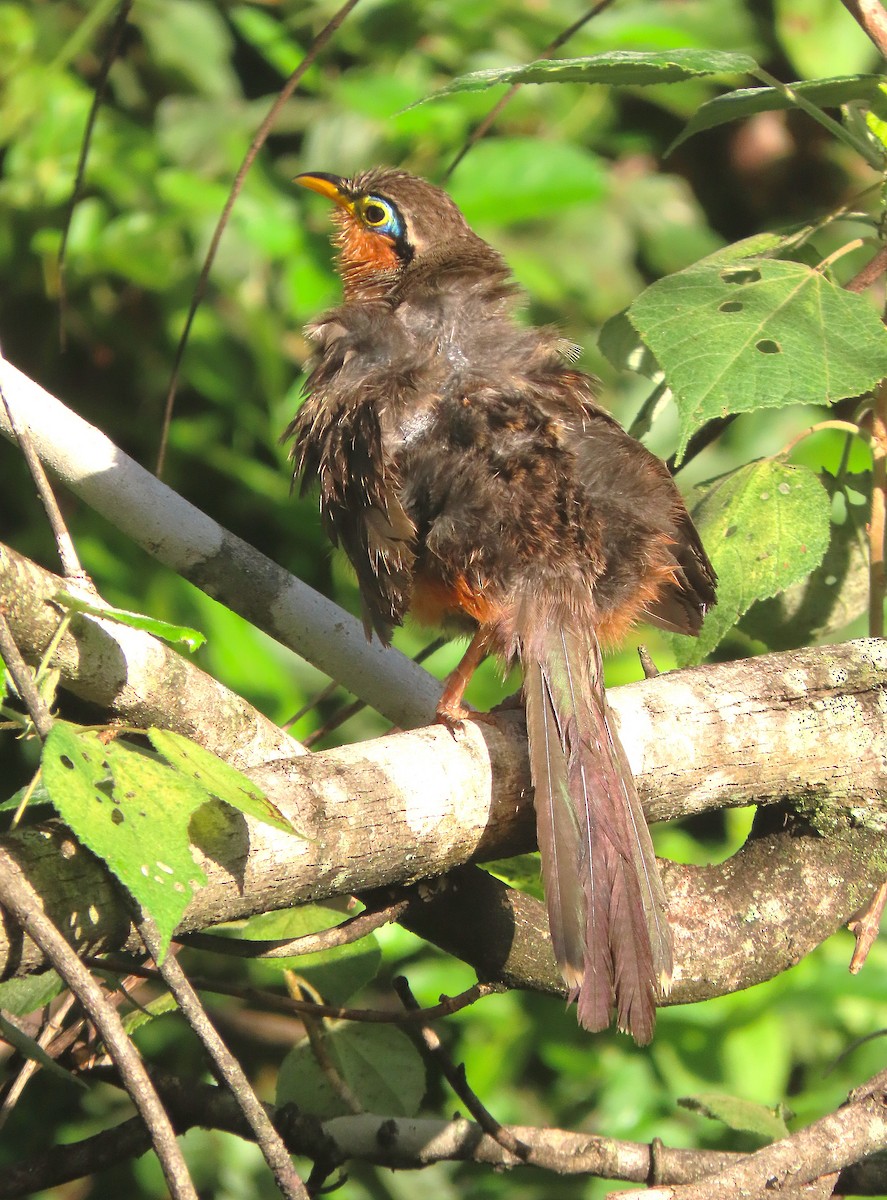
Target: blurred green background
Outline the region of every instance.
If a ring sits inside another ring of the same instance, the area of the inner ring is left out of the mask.
[[[156,460],[165,394],[177,343],[207,245],[236,170],[275,93],[336,7],[329,3],[212,3],[207,0],[135,0],[98,120],[68,238],[64,312],[60,314],[58,254],[86,122],[116,10],[113,2],[0,3],[0,341],[6,356],[150,468]],[[527,62],[585,10],[572,1],[364,0],[342,26],[287,106],[237,201],[185,354],[164,479],[195,504],[299,576],[356,612],[354,583],[319,531],[315,502],[291,497],[286,449],[278,441],[298,402],[307,347],[302,326],[339,296],[329,248],[327,205],[290,185],[293,174],[310,169],[347,174],[375,164],[401,165],[437,181],[499,93],[454,96],[406,111],[406,107],[466,71]],[[527,319],[555,324],[584,350],[583,366],[600,377],[606,403],[629,424],[650,386],[636,376],[617,376],[595,346],[599,327],[650,282],[741,236],[818,217],[873,183],[873,172],[802,114],[770,114],[699,136],[662,158],[688,116],[724,85],[704,80],[652,88],[525,87],[447,184],[474,227],[504,253],[529,294]],[[500,1121],[553,1125],[675,1145],[747,1148],[758,1140],[675,1106],[677,1096],[720,1091],[769,1105],[787,1104],[803,1122],[823,1113],[882,1064],[880,1043],[852,1044],[881,1025],[887,956],[878,943],[861,977],[849,979],[850,935],[839,935],[787,976],[718,1002],[663,1012],[654,1046],[640,1051],[617,1034],[588,1036],[556,1001],[516,994],[493,998],[447,1022],[445,1034],[474,1087]],[[837,0],[618,0],[573,38],[563,52],[575,56],[611,49],[703,47],[745,51],[784,80],[875,69],[877,54]],[[197,661],[279,722],[301,708],[326,682],[319,673],[149,559],[75,498],[61,497],[81,558],[108,602],[200,628],[209,638]],[[394,1175],[353,1167],[344,1197],[599,1197],[608,1189],[599,1182],[460,1167]],[[0,1138],[0,1162],[101,1128],[125,1110],[116,1094],[94,1090],[75,1113],[71,1096],[40,1076]],[[679,476],[685,487],[782,446],[818,414],[788,409],[744,416]],[[186,1139],[199,1187],[215,1198],[275,1194],[253,1148],[221,1135],[193,1132]],[[472,973],[396,928],[381,933],[382,977],[360,999],[369,1004],[390,974],[405,972],[424,1003],[472,983]],[[53,543],[19,454],[0,445],[0,537],[54,569]],[[661,852],[688,861],[716,861],[742,842],[750,818],[741,812],[656,832]],[[57,1196],[154,1196],[163,1191],[157,1164],[150,1157]],[[144,1053],[178,1070],[199,1070],[199,1060],[176,1018],[169,1015],[139,1033]],[[635,646],[645,640],[661,668],[674,662],[664,641],[643,631],[607,665],[611,684],[640,676]],[[269,1097],[286,1043],[235,1043]],[[381,719],[364,711],[334,735],[350,741],[381,732]],[[31,758],[11,744],[2,750],[11,790],[27,777]],[[468,698],[485,707],[505,691],[490,665]],[[663,456],[674,449],[676,422],[666,412],[648,441]],[[449,1115],[456,1102],[431,1080],[425,1111]],[[859,232],[846,222],[816,243],[823,256]],[[336,708],[341,693],[302,720],[294,732],[303,736]],[[761,647],[738,633],[717,651],[726,659]],[[408,627],[396,642],[413,654],[430,639]],[[447,647],[429,662],[442,675],[459,653]],[[848,277],[866,257],[865,251],[843,264]]]

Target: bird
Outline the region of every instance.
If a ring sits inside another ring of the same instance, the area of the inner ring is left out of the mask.
[[[556,328],[534,328],[521,319],[522,294],[501,254],[474,232],[447,192],[402,169],[374,168],[350,178],[324,172],[303,172],[293,181],[332,201],[342,300],[305,329],[314,350],[302,403],[286,432],[302,494],[318,485],[321,520],[333,544],[344,550],[356,573],[365,630],[387,644],[408,613],[423,625],[470,636],[468,649],[445,683],[437,717],[454,728],[470,714],[462,695],[475,669],[489,653],[521,668],[539,846],[553,954],[582,1026],[594,1033],[613,1024],[645,1045],[653,1036],[657,1003],[668,994],[673,970],[673,942],[662,884],[635,782],[604,690],[602,654],[640,621],[694,636],[716,598],[716,576],[670,472],[595,400],[595,381],[574,366],[575,351]]]

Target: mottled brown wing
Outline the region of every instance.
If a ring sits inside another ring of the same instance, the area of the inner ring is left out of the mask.
[[[384,355],[386,337],[397,339],[397,328],[370,304],[332,312],[311,330],[320,351],[306,386],[307,398],[283,437],[294,440],[293,455],[303,494],[319,482],[321,514],[330,539],[344,550],[357,575],[367,635],[374,631],[387,645],[394,627],[402,622],[410,602],[415,551],[415,528],[399,499],[399,481],[392,457],[385,446],[379,415],[398,403],[397,390],[410,387],[402,373],[390,371],[390,357],[404,347],[394,346]]]

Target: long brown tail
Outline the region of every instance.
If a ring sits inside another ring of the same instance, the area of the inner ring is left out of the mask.
[[[672,969],[672,939],[665,912],[665,899],[649,834],[630,767],[610,721],[603,684],[600,652],[596,637],[555,630],[523,655],[530,761],[535,792],[538,838],[552,940],[558,965],[578,1005],[578,1020],[593,1032],[608,1027],[615,1009],[618,1027],[643,1045],[652,1039],[657,999],[669,991]]]

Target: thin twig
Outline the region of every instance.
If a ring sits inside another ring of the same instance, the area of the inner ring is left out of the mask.
[[[527,1161],[531,1153],[530,1148],[496,1120],[467,1082],[464,1064],[455,1064],[448,1054],[435,1030],[424,1022],[407,1027],[407,1032],[427,1058],[438,1068],[481,1129],[490,1136],[507,1151],[522,1160]],[[412,1014],[421,1011],[405,977],[398,977],[393,980],[393,986],[406,1010]]]
[[[0,607],[0,654],[20,696],[26,706],[37,733],[44,740],[52,729],[52,717],[36,685],[32,671],[22,656],[13,636],[2,607]]]
[[[145,945],[154,958],[161,976],[175,999],[180,1010],[210,1056],[220,1078],[227,1086],[247,1121],[282,1194],[290,1200],[308,1200],[308,1194],[294,1166],[284,1143],[257,1097],[239,1062],[230,1051],[209,1019],[197,994],[174,955],[162,956],[161,938],[154,919],[144,913],[136,923]]]
[[[35,1058],[27,1058],[15,1078],[9,1085],[0,1107],[0,1131],[7,1122],[28,1082],[41,1067]],[[36,1040],[36,1044],[45,1051],[60,1031],[71,1008],[77,1001],[73,993],[69,992],[63,997],[56,1011],[48,1016]]]
[[[811,435],[824,430],[833,430],[842,431],[851,436],[858,437],[868,442],[869,438],[868,431],[853,422],[834,419],[830,419],[816,423],[802,431],[790,439],[786,444],[774,457],[779,458],[785,458],[792,452],[797,445]]]
[[[253,959],[274,959],[291,957],[320,952],[353,943],[386,924],[393,922],[409,907],[410,900],[404,899],[379,910],[363,912],[337,925],[318,932],[288,939],[260,940],[249,940],[202,933],[190,933],[175,937],[176,941],[191,948],[234,957]]]
[[[74,580],[94,593],[94,587],[80,564],[73,542],[41,462],[34,448],[27,425],[20,424],[1,385],[0,396],[11,428],[28,466],[54,535],[59,556],[65,577]]]
[[[857,294],[863,292],[880,278],[887,269],[887,243],[881,247],[869,262],[863,266],[855,276],[844,285],[844,289]]]
[[[413,1021],[430,1021],[451,1015],[490,995],[499,994],[509,989],[501,983],[478,983],[453,997],[446,997],[437,1004],[413,1013],[372,1009],[363,1009],[304,1001],[254,988],[228,984],[223,981],[191,975],[191,983],[196,989],[234,997],[266,1010],[291,1015],[309,1014],[318,1017],[369,1023],[409,1024]],[[161,981],[162,977],[156,969],[146,967],[122,955],[109,954],[101,957],[84,956],[83,961],[95,969],[136,975],[141,978]]]
[[[849,922],[847,928],[854,935],[856,942],[849,967],[851,975],[858,973],[864,965],[870,950],[879,933],[881,921],[887,897],[887,882],[884,882],[859,915]]]
[[[310,1047],[316,1062],[332,1090],[350,1112],[356,1114],[363,1111],[363,1107],[358,1097],[340,1071],[333,1059],[326,1041],[323,1019],[307,1015],[303,1015],[303,1023]],[[288,990],[293,999],[307,999],[314,990],[292,970],[285,973]]]
[[[154,1088],[135,1047],[126,1034],[119,1015],[108,1002],[99,986],[43,910],[41,900],[15,860],[4,847],[0,847],[0,901],[27,935],[37,944],[76,996],[96,1026],[112,1059],[119,1071],[128,1092],[151,1133],[151,1139],[174,1200],[198,1200],[169,1118]]]
[[[443,182],[447,181],[460,163],[477,142],[486,134],[502,111],[524,84],[518,83],[512,85],[504,95],[474,129],[443,175]],[[536,62],[546,59],[560,48],[590,20],[612,4],[615,0],[600,0],[595,5],[560,34],[531,61]]]
[[[62,236],[58,254],[59,322],[60,347],[63,351],[66,345],[65,322],[66,299],[65,278],[65,264],[66,250],[75,208],[81,195],[87,159],[97,118],[104,98],[110,71],[121,43],[133,0],[122,0],[100,68],[100,72],[95,84],[92,103],[81,143],[72,192],[62,231]]]
[[[282,108],[288,101],[306,72],[359,0],[347,0],[316,37],[302,61],[283,86],[259,128],[236,175],[227,199],[214,231],[200,274],[177,348],[167,393],[156,471],[157,476],[162,474],[181,364],[193,321],[205,294],[211,269],[232,209],[239,195],[246,176],[271,131]]]
[[[878,0],[841,0],[845,7],[861,27],[883,56],[887,57],[887,13]]]

